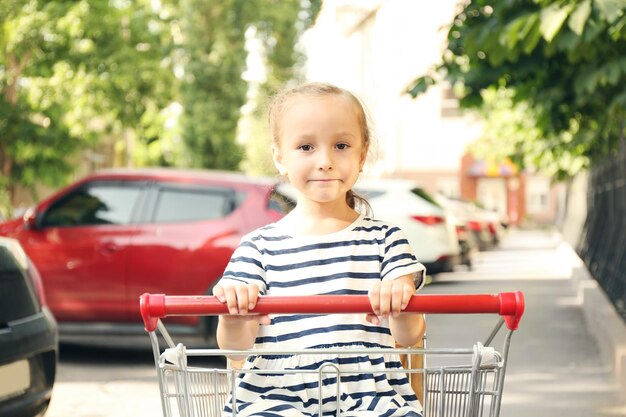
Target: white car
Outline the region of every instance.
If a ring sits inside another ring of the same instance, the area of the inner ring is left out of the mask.
[[[413,182],[405,180],[368,180],[360,179],[354,187],[354,191],[360,196],[365,198],[371,206],[372,211],[369,215],[373,218],[387,221],[399,227],[406,235],[416,257],[427,269],[427,274],[452,271],[455,265],[461,264],[461,250],[456,234],[454,218],[427,193]],[[278,186],[277,190],[283,197],[290,199],[293,207],[297,198],[295,191],[291,185],[285,183]]]
[[[425,265],[429,274],[452,271],[454,267],[461,263],[461,250],[455,228],[455,222],[451,214],[434,200],[431,196],[414,182],[409,180],[383,179],[370,180],[363,179],[358,181],[354,188],[356,193],[367,199],[373,211],[372,217],[387,221],[401,228],[405,234],[419,262]]]

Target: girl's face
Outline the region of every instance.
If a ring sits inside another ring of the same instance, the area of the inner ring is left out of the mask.
[[[346,97],[338,95],[317,97],[296,97],[287,107],[279,121],[280,130],[279,145],[273,148],[274,161],[280,173],[287,176],[291,184],[300,192],[301,196],[310,201],[320,203],[336,202],[340,200],[345,201],[345,196],[357,180],[368,150],[363,146],[363,136],[354,104]]]

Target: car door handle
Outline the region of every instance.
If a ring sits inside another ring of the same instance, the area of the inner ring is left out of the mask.
[[[112,242],[106,242],[108,243],[104,243],[99,250],[103,253],[108,254],[120,251],[122,247]]]

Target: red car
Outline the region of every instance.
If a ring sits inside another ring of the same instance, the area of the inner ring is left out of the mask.
[[[242,235],[282,217],[290,200],[275,192],[275,181],[248,177],[237,173],[158,168],[154,169],[116,169],[102,171],[87,177],[59,191],[25,214],[24,218],[0,224],[0,235],[17,239],[37,267],[43,279],[48,304],[59,324],[61,340],[72,340],[73,336],[119,333],[129,335],[141,330],[138,298],[143,292],[174,294],[209,294],[213,285],[220,277]],[[168,318],[168,323],[179,323],[184,333],[201,334],[213,344],[215,320],[211,317],[204,320]]]

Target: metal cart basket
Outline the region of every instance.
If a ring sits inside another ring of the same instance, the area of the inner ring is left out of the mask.
[[[395,348],[341,349],[336,355],[372,353],[405,355],[410,358],[420,354],[429,359],[438,354],[442,358],[452,358],[450,365],[430,367],[424,366],[386,371],[421,378],[422,392],[416,392],[422,404],[424,417],[471,417],[486,416],[495,417],[499,415],[505,373],[511,336],[517,328],[524,311],[524,297],[520,291],[494,294],[462,294],[414,295],[404,311],[414,313],[447,314],[494,313],[502,317],[483,343],[477,342],[473,347],[436,349],[424,348]],[[226,401],[232,401],[231,407],[235,410],[237,375],[242,372],[260,372],[229,367],[225,369],[201,365],[188,365],[189,357],[223,357],[227,355],[303,355],[321,353],[319,349],[285,350],[280,351],[256,350],[189,349],[174,342],[160,319],[169,316],[195,316],[228,314],[227,307],[212,296],[168,296],[161,294],[142,294],[140,306],[145,328],[150,335],[157,373],[164,416],[199,417],[221,417]],[[365,313],[372,312],[368,296],[318,295],[301,297],[261,296],[253,312],[261,314],[300,314]],[[340,382],[343,371],[335,366],[323,366],[319,369],[296,371],[316,373],[320,382],[325,375],[334,374]],[[503,324],[508,328],[499,351],[490,346]],[[337,400],[340,396],[341,383],[337,383]],[[160,347],[159,333],[167,346]],[[335,414],[340,417],[340,406]]]

